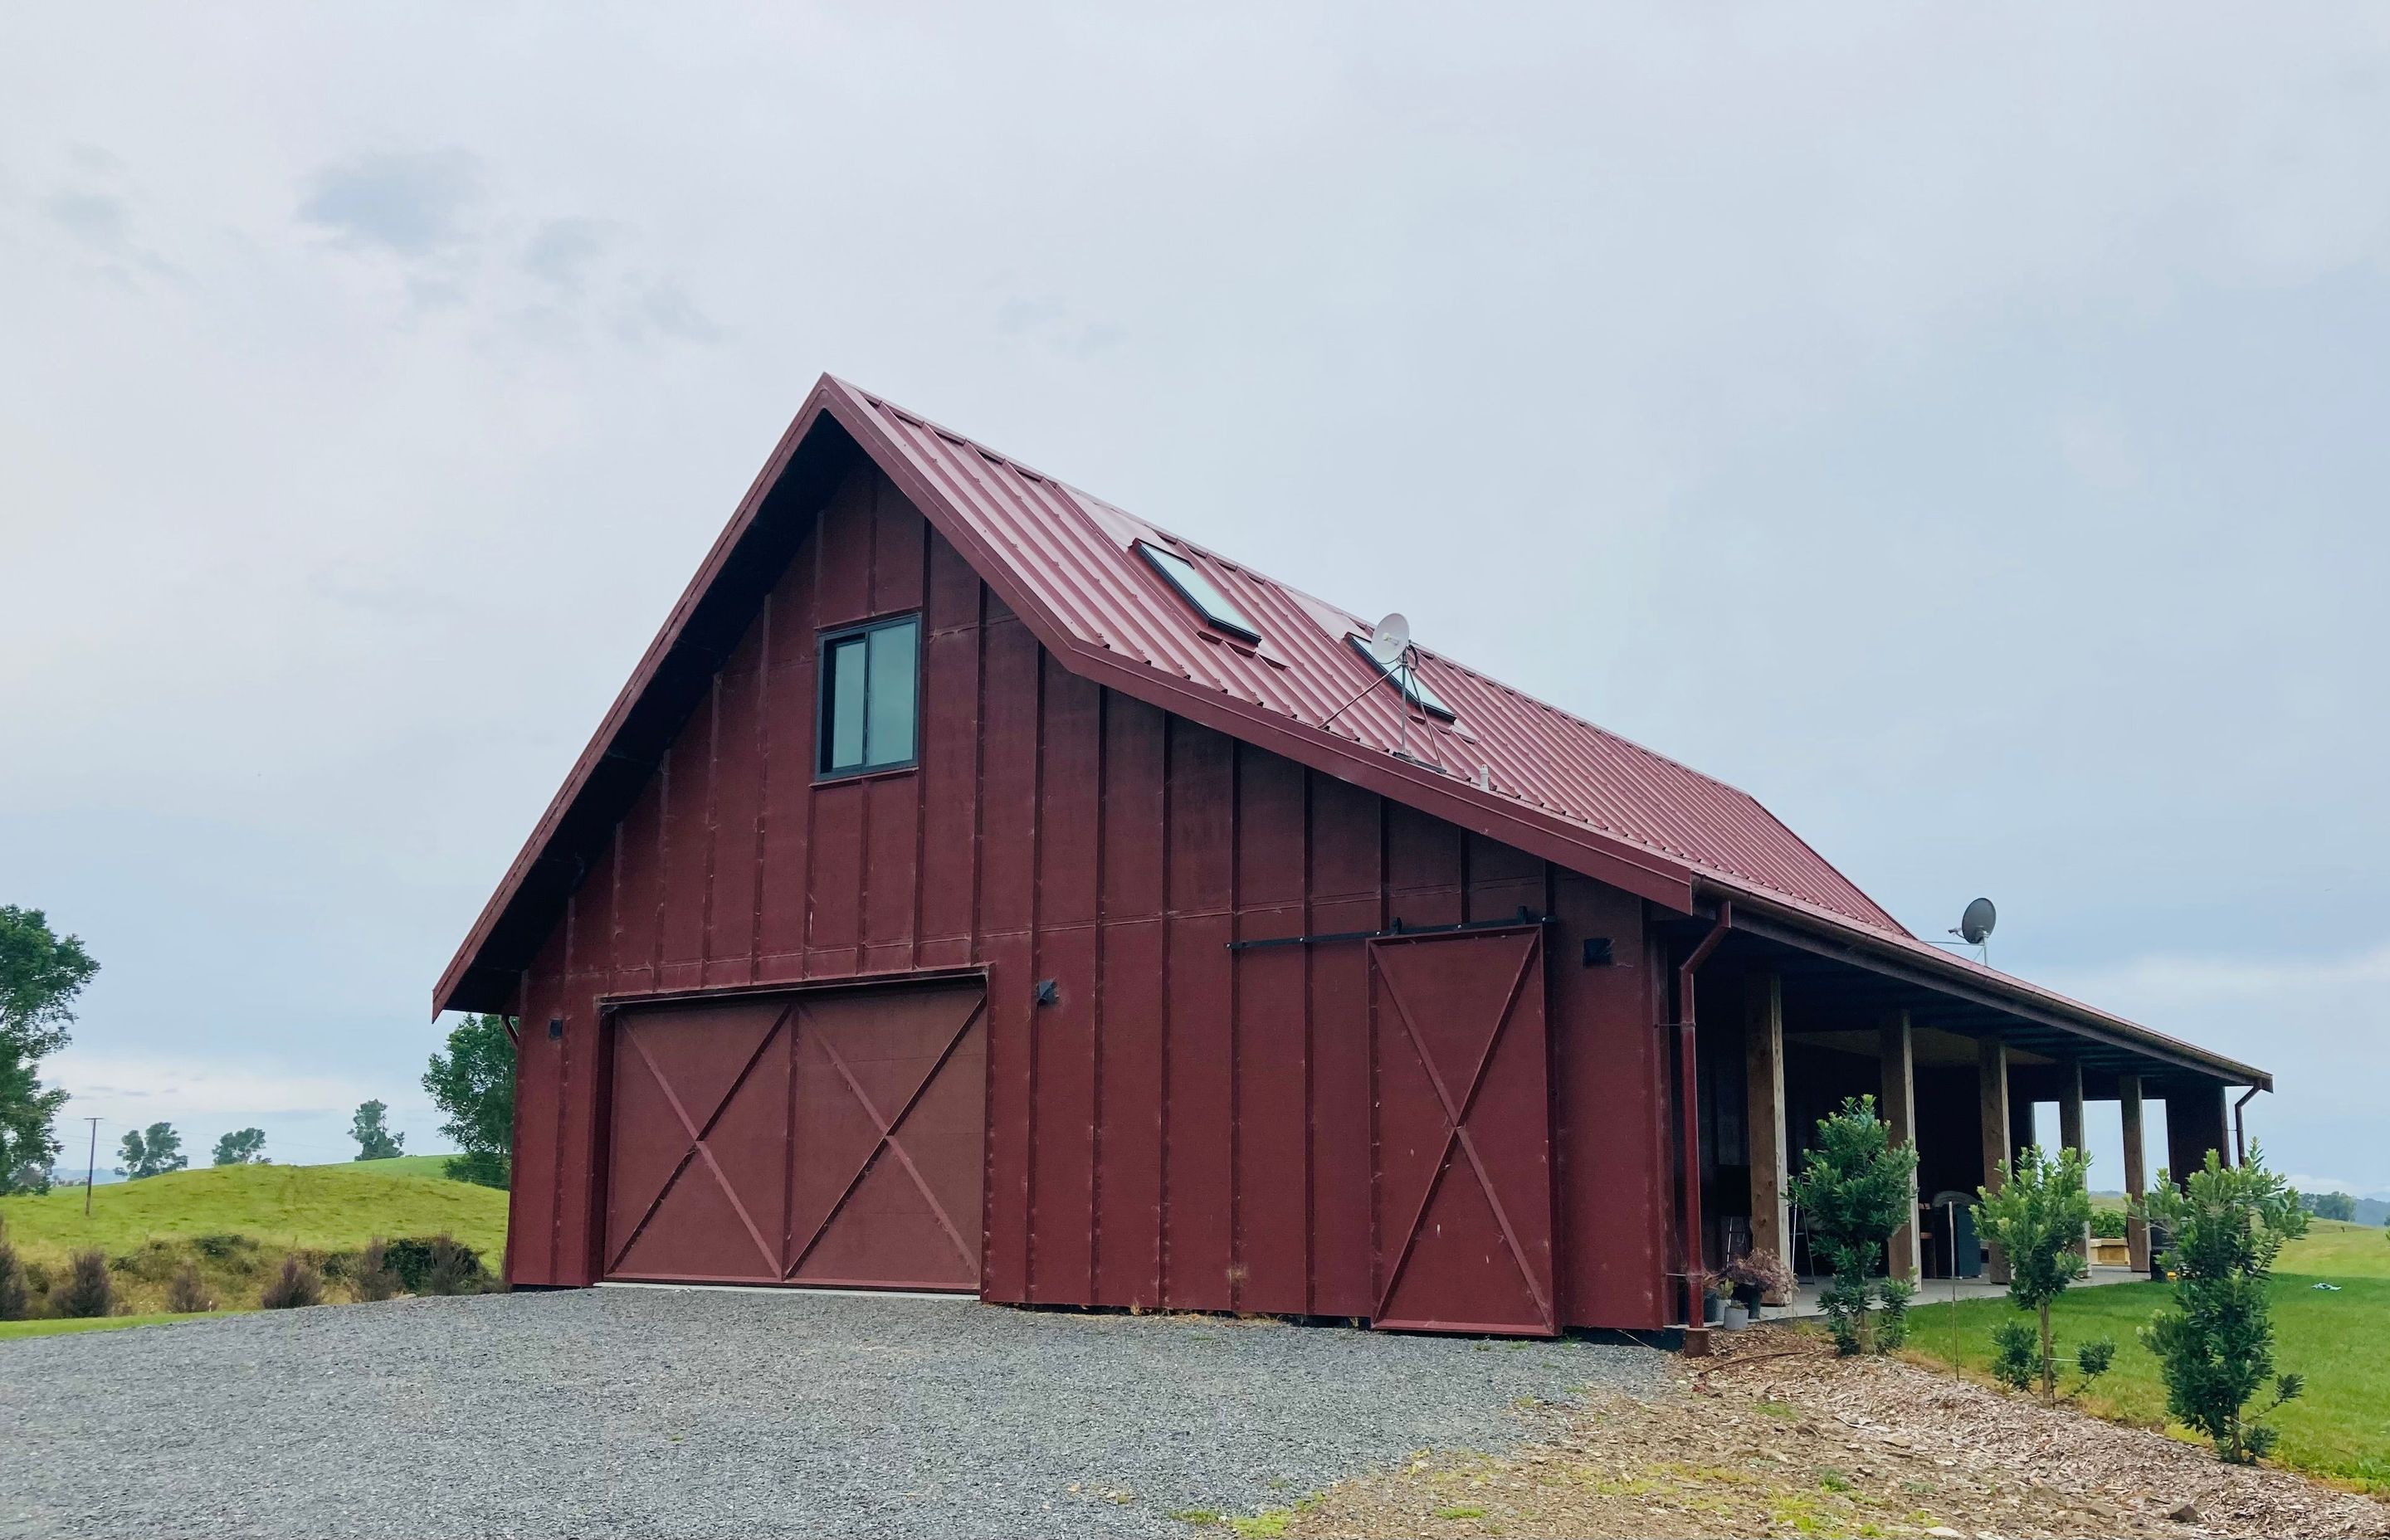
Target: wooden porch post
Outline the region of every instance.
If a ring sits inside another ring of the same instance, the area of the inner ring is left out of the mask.
[[[2005,1185],[2000,1167],[2010,1159],[2011,1133],[2006,1044],[1995,1035],[1978,1040],[1979,1118],[1984,1190],[1996,1193]],[[2009,1280],[2007,1259],[1999,1247],[1990,1248],[1987,1273],[1992,1282],[2006,1284]]]
[[[1781,982],[1773,971],[1747,974],[1745,982],[1746,1105],[1745,1134],[1748,1157],[1753,1251],[1777,1256],[1789,1270],[1792,1263]],[[1784,1299],[1770,1297],[1767,1303],[1783,1304]]]
[[[1882,1115],[1894,1145],[1915,1144],[1916,1119],[1911,1022],[1907,1009],[1892,1009],[1886,1012],[1880,1029]],[[1917,1177],[1912,1171],[1907,1220],[1892,1235],[1886,1262],[1889,1277],[1915,1280],[1920,1275],[1919,1228],[1917,1221]]]
[[[2149,1227],[2140,1209],[2146,1198],[2142,1089],[2139,1076],[2133,1074],[2119,1075],[2119,1096],[2122,1125],[2125,1187],[2127,1203],[2127,1236],[2129,1265],[2138,1272],[2147,1274],[2151,1264]]]
[[[2085,1150],[2083,1073],[2080,1061],[2069,1059],[2062,1063],[2060,1101],[2061,1142],[2064,1149],[2077,1151]],[[2076,1238],[2073,1248],[2078,1255],[2088,1255],[2088,1230]]]

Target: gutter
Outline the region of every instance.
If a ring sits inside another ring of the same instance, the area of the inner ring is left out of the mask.
[[[1678,1064],[1679,1185],[1682,1208],[1679,1250],[1686,1315],[1685,1351],[1689,1356],[1706,1356],[1710,1348],[1703,1303],[1705,1266],[1700,1179],[1695,986],[1697,970],[1733,927],[1732,903],[1721,900],[1715,924],[1678,966],[1675,1029]]]
[[[2235,1102],[2232,1110],[2233,1129],[2235,1150],[2235,1165],[2244,1167],[2248,1164],[2243,1116],[2243,1110],[2247,1102],[2266,1087],[2251,1084]]]

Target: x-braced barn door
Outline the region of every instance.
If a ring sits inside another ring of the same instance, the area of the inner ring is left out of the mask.
[[[617,1020],[606,1276],[655,1280],[827,1284],[976,1291],[979,1287],[984,1119],[983,989],[977,982],[627,1008]]]
[[[1540,929],[1370,941],[1380,1145],[1376,1174],[1380,1246],[1376,1326],[1386,1328],[1548,1335],[1556,1333],[1551,1249],[1552,1215],[1545,1002]]]

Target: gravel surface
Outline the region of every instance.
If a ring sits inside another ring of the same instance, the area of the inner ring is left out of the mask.
[[[1670,1359],[1651,1350],[1581,1342],[1501,1343],[1199,1317],[1131,1317],[1010,1310],[950,1300],[610,1289],[339,1306],[0,1343],[0,1534],[440,1535],[1190,1534],[1179,1511],[1256,1512],[1424,1446],[1506,1451],[1525,1436],[1514,1405],[1570,1397],[1587,1386],[1634,1392],[1667,1383]]]

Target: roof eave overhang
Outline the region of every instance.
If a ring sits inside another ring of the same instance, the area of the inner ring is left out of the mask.
[[[2156,1061],[2196,1077],[2272,1091],[2273,1080],[2268,1072],[2008,976],[1930,948],[1931,943],[1906,943],[1852,922],[1784,903],[1763,892],[1705,878],[1695,880],[1697,895],[1707,902],[1731,901],[1733,929],[1934,994]]]

